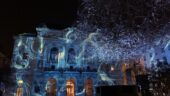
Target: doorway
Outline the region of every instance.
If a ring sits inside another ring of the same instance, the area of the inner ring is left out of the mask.
[[[57,84],[56,79],[52,78],[49,78],[46,85],[46,96],[56,96],[56,92],[57,94],[56,90],[57,92],[56,87]]]
[[[91,78],[88,78],[85,82],[85,96],[93,96],[93,82]]]
[[[66,86],[66,96],[75,96],[75,82],[73,78],[72,78],[68,80],[67,79]]]

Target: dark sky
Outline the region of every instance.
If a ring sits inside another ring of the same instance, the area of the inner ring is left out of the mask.
[[[62,29],[72,25],[75,21],[77,17],[77,8],[79,4],[78,0],[55,0],[55,2],[53,2],[48,0],[44,1],[34,0],[12,0],[10,1],[4,0],[4,2],[1,2],[0,5],[0,52],[4,53],[6,56],[10,58],[12,53],[13,45],[13,36],[14,36],[18,34],[27,32],[28,33],[36,33],[35,31],[35,27],[40,24],[44,23],[48,25],[47,26],[51,28]]]

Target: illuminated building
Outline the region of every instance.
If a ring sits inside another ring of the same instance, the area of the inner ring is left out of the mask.
[[[69,28],[61,30],[50,29],[46,27],[39,27],[35,29],[37,30],[37,35],[31,34],[22,34],[18,36],[14,37],[15,41],[13,52],[12,67],[16,70],[15,77],[17,84],[16,88],[14,93],[18,96],[26,95],[29,96],[85,96],[95,96],[96,92],[96,87],[99,86],[127,85],[136,85],[134,70],[132,65],[129,61],[127,64],[121,62],[114,62],[118,64],[104,64],[106,63],[99,64],[98,60],[92,53],[92,49],[88,50],[89,46],[91,47],[88,43],[92,44],[96,47],[94,43],[90,40],[95,39],[92,37],[97,35],[97,33],[93,33],[88,36],[82,41],[76,38],[76,31],[79,31],[75,28]]]
[[[70,28],[59,31],[42,27],[42,28],[38,27],[40,28],[37,28],[38,33],[37,37],[36,35],[28,34],[22,34],[18,36],[15,37],[15,43],[13,52],[12,67],[16,69],[16,80],[18,84],[17,85],[14,93],[18,96],[24,96],[22,95],[31,96],[45,96],[73,96],[77,95],[80,96],[84,96],[85,93],[86,95],[87,96],[94,96],[95,94],[95,87],[97,84],[97,66],[91,66],[86,63],[80,55],[80,53],[82,54],[81,46],[81,42],[77,41],[71,41],[67,35],[73,30]]]

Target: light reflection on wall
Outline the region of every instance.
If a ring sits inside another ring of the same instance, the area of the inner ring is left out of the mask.
[[[145,64],[151,64],[156,58],[156,47],[149,47],[145,51],[141,51],[140,48],[144,48],[146,47],[141,47],[135,51],[130,52],[119,45],[124,44],[129,40],[120,40],[120,44],[114,43],[111,38],[107,38],[102,32],[96,29],[95,32],[85,33],[85,34],[78,29],[74,28],[69,28],[63,32],[57,33],[58,31],[48,29],[42,30],[44,33],[37,35],[39,36],[32,37],[25,35],[21,35],[15,38],[15,43],[13,55],[13,67],[20,70],[25,69],[33,69],[32,65],[38,66],[37,62],[41,61],[41,70],[45,70],[49,71],[48,75],[51,74],[49,70],[55,71],[61,69],[62,69],[61,73],[66,70],[66,71],[70,68],[78,70],[81,75],[83,70],[92,70],[96,68],[97,72],[95,71],[99,78],[95,81],[100,83],[98,85],[102,84],[109,85],[123,84],[127,85],[128,83],[126,70],[129,68],[124,68],[124,63],[131,64],[129,61],[135,59]],[[68,96],[71,96],[77,94],[84,94],[84,88],[81,92],[75,93],[75,86],[76,88],[75,82],[69,81],[62,85],[58,92],[61,93],[65,90],[67,90]],[[124,80],[123,82],[117,83],[117,78],[111,77],[117,70],[117,68],[121,70],[116,74],[120,75],[119,80]],[[170,57],[169,53],[169,40],[164,48],[165,50],[165,55]],[[51,51],[52,48],[56,48],[59,50],[54,54],[52,54]],[[134,85],[135,78],[132,76],[131,80]],[[133,54],[135,58],[130,58]],[[68,88],[64,89],[67,85]],[[68,51],[72,48],[72,51]],[[146,66],[150,68],[150,65]],[[36,66],[35,69],[39,69]],[[53,58],[54,60],[56,62],[53,62]],[[146,57],[146,60],[143,58]],[[77,69],[81,68],[82,70]],[[141,60],[142,57],[142,62]],[[73,91],[74,88],[74,93]]]

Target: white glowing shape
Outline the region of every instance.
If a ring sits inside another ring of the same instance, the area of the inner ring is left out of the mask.
[[[46,25],[41,26],[43,27],[36,27],[36,30],[39,36],[42,36],[49,32],[50,28],[49,30]]]
[[[18,69],[23,69],[28,67],[29,63],[29,61],[27,60],[19,60],[17,63],[15,60],[14,67]]]
[[[23,80],[18,80],[18,84],[23,84]]]
[[[14,63],[14,67],[17,69],[20,69],[27,68],[29,64],[29,59],[23,59],[23,54],[25,53],[29,53],[29,57],[31,57],[31,53],[30,55],[31,51],[30,53],[29,49],[28,45],[29,47],[29,42],[28,41],[30,40],[25,39],[27,40],[23,40],[22,38],[19,38],[19,41],[17,45],[16,44],[15,52],[16,56],[15,54],[13,65]]]
[[[108,77],[106,73],[102,72],[98,74],[100,75],[98,76],[100,76],[102,81],[106,81],[109,85],[114,85],[113,80],[109,77]]]
[[[22,44],[22,40],[19,40],[17,47],[20,47]]]
[[[166,50],[170,44],[170,39],[164,48]]]
[[[74,33],[73,28],[69,28],[69,30],[66,34],[65,36],[66,42],[66,43],[70,43],[71,41],[70,37],[68,36],[70,36],[73,31]]]
[[[85,87],[81,92],[75,94],[77,95],[75,96],[80,95],[81,95],[85,93]]]
[[[58,56],[58,60],[60,63],[60,60],[64,59],[65,53],[66,52],[59,52]]]
[[[42,54],[44,45],[44,42],[43,37],[38,37],[40,40],[40,44],[39,53]]]
[[[89,37],[85,39],[81,44],[81,49],[82,47],[80,54],[79,52],[78,58],[83,58],[85,60],[92,59],[96,56],[95,55],[94,53],[92,56],[90,56],[87,58],[82,57],[85,51],[86,46],[88,43],[91,44],[94,48],[95,50],[97,48],[97,44],[91,39],[95,38],[93,37],[99,34],[97,33],[91,33],[87,36]]]
[[[111,71],[114,71],[114,67],[112,65],[111,67]]]

